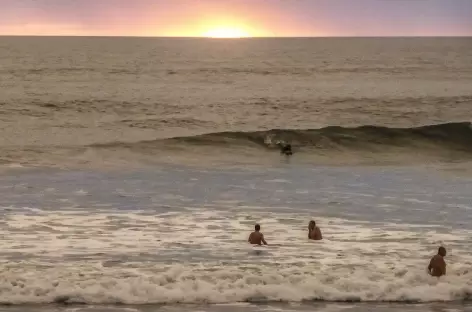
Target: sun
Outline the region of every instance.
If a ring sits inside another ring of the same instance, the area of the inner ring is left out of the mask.
[[[245,38],[250,37],[250,34],[246,31],[241,28],[235,27],[218,27],[207,30],[203,34],[203,36],[211,38]]]

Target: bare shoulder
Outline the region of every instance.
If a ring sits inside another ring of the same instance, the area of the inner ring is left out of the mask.
[[[444,264],[445,266],[445,261],[443,257],[439,255],[436,255],[432,257],[431,262],[436,263]]]

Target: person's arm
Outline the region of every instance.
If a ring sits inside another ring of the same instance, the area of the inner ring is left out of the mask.
[[[442,265],[441,266],[443,275],[446,275],[446,264],[444,260],[445,259],[442,259],[442,263],[441,263]]]
[[[261,234],[261,239],[264,245],[267,245],[267,243],[264,238],[263,234]]]
[[[322,240],[323,238],[321,230],[318,228],[317,228],[319,240]]]
[[[428,272],[431,276],[433,274],[432,269],[433,271],[433,266],[434,256],[430,261],[430,262],[428,266]]]
[[[248,238],[248,242],[250,243],[251,242],[252,234],[253,233],[251,233]]]

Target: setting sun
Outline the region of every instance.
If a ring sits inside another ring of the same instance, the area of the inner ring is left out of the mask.
[[[250,37],[250,34],[246,31],[240,28],[234,27],[218,27],[216,28],[210,29],[204,32],[202,36],[213,38],[239,38]]]

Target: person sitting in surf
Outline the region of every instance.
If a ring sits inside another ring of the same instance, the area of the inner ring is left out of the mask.
[[[308,231],[308,238],[312,240],[322,240],[322,234],[320,228],[316,226],[316,222],[312,220],[309,222]]]
[[[260,231],[260,226],[261,225],[257,224],[255,226],[255,231],[250,234],[248,240],[249,243],[255,245],[262,245],[262,243],[267,246],[267,242],[265,240],[263,235]]]
[[[432,258],[429,265],[428,266],[428,270],[429,274],[435,277],[439,277],[442,276],[446,274],[446,263],[444,259],[446,255],[446,249],[442,246],[438,248],[438,253],[434,256]]]

